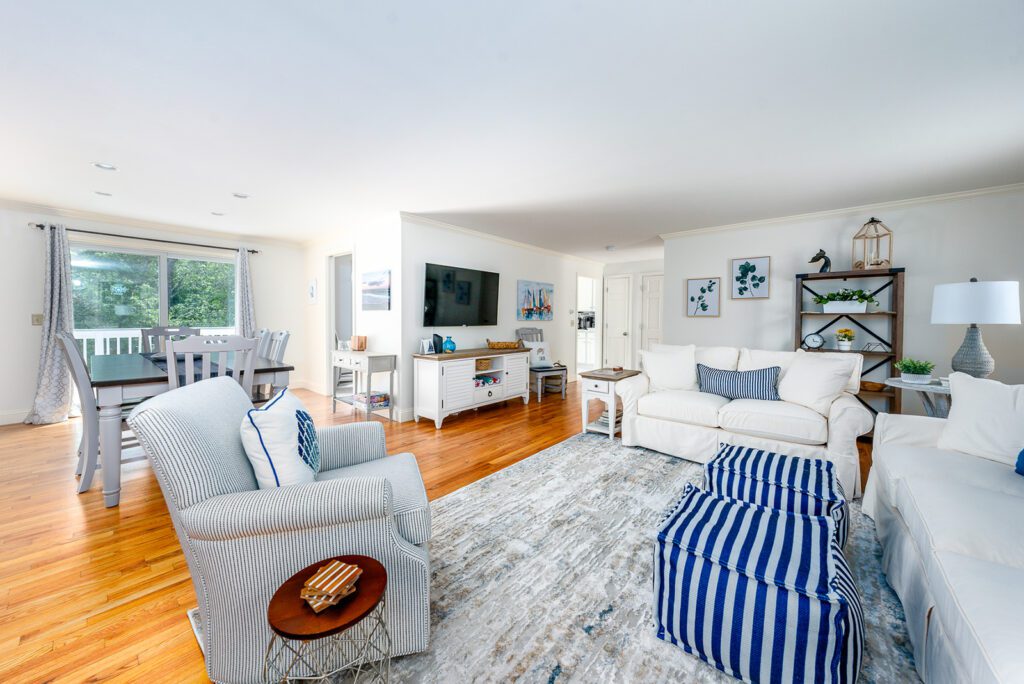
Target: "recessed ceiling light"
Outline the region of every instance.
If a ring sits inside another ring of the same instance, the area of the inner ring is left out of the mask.
[[[605,247],[606,251],[615,251],[616,247],[615,245],[606,245]]]
[[[117,167],[113,164],[101,162],[94,162],[93,166],[99,169],[107,171],[116,171]]]
[[[220,217],[225,215],[225,214],[221,212],[211,211],[210,213],[215,216],[216,216]]]
[[[250,196],[246,193],[242,193],[236,192],[237,193],[233,193],[233,197],[240,199],[248,199],[249,197]]]
[[[95,191],[95,194],[101,196],[107,197],[111,197],[112,193],[101,191]]]

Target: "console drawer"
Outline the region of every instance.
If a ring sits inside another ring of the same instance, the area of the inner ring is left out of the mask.
[[[474,403],[482,403],[505,397],[504,396],[504,388],[502,384],[483,387],[475,388],[474,393]]]
[[[584,390],[606,394],[609,392],[609,381],[600,380],[584,379]]]

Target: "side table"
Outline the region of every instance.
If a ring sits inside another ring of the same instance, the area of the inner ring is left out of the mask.
[[[360,555],[335,556],[338,561],[359,566],[363,570],[353,594],[318,614],[299,596],[305,581],[332,559],[326,559],[306,567],[285,581],[272,597],[268,610],[268,621],[273,632],[265,657],[264,678],[277,682],[310,681],[333,681],[343,675],[351,676],[353,682],[387,682],[390,674],[390,637],[384,619],[387,573],[382,564],[373,558]]]
[[[537,397],[537,402],[540,403],[543,395],[550,386],[547,379],[552,379],[558,382],[558,387],[553,389],[561,392],[562,399],[565,399],[567,386],[567,367],[563,366],[552,366],[554,367],[543,369],[530,368],[530,384],[535,386]]]
[[[610,439],[614,439],[615,435],[621,428],[616,425],[618,414],[618,402],[615,387],[618,382],[640,374],[639,370],[631,370],[613,371],[609,369],[599,369],[579,374],[582,379],[582,432],[596,432],[608,435]],[[606,410],[597,421],[589,422],[588,407],[590,399],[598,399],[605,404]]]
[[[931,417],[942,418],[948,418],[951,402],[951,392],[949,386],[943,386],[940,381],[935,380],[927,384],[911,383],[905,382],[899,378],[890,378],[885,381],[886,385],[900,390],[917,392],[922,400],[926,414]]]

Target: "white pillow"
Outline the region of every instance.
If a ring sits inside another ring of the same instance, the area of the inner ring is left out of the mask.
[[[652,391],[665,390],[698,390],[695,356],[695,345],[677,347],[670,351],[640,351],[642,368],[650,380]]]
[[[738,348],[723,346],[705,347],[695,346],[695,364],[699,363],[716,369],[733,371],[737,370]],[[650,344],[651,350],[656,352],[685,351],[689,346],[657,343]]]
[[[788,368],[778,384],[778,393],[782,400],[807,407],[824,416],[828,415],[832,404],[843,392],[850,380],[850,365],[845,360],[826,356],[822,354],[805,353],[795,354]]]
[[[249,410],[241,422],[240,431],[243,446],[252,465],[260,489],[265,489],[314,482],[320,467],[320,453],[315,427],[312,420],[301,401],[285,387],[261,408]]]
[[[534,341],[530,342],[524,342],[525,346],[530,349],[530,366],[536,368],[546,368],[552,366],[548,353],[548,347],[547,343],[539,341]]]
[[[1024,385],[1006,385],[997,381],[977,378],[958,372],[950,375],[951,405],[949,415],[938,443],[940,449],[954,450],[1015,466],[1017,455],[1024,447]]]
[[[772,351],[742,348],[739,352],[738,360],[736,369],[740,372],[768,368],[776,366],[780,367],[779,381],[783,378],[797,356],[797,351]]]

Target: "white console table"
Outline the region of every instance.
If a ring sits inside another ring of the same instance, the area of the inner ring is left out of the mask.
[[[393,354],[379,354],[367,351],[352,351],[334,350],[332,354],[332,372],[339,370],[347,370],[353,372],[353,392],[349,399],[342,397],[342,401],[352,404],[354,408],[358,408],[358,404],[355,400],[355,396],[359,393],[362,384],[361,379],[365,377],[366,397],[369,402],[372,384],[372,377],[374,373],[385,372],[389,374],[389,395],[388,416],[390,420],[395,420],[396,399],[394,393],[394,380],[397,367],[397,356]],[[336,412],[337,394],[332,390],[332,412]],[[336,374],[332,379],[332,388],[338,383]],[[367,414],[372,410],[367,407]]]
[[[522,399],[524,404],[529,404],[529,349],[503,349],[468,349],[448,354],[414,354],[414,419],[418,422],[421,417],[432,419],[437,429],[441,428],[444,419],[453,414],[518,397]],[[488,368],[477,369],[477,361],[483,361]]]

